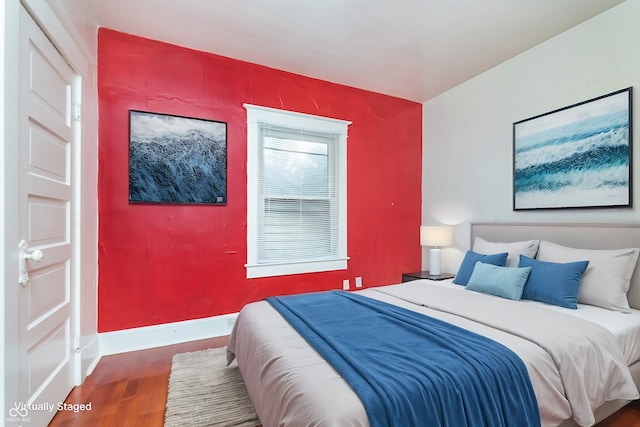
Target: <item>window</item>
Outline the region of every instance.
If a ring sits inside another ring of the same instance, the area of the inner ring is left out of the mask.
[[[348,122],[339,120],[244,104],[247,111],[248,145],[247,168],[248,189],[247,260],[247,278],[347,269],[346,244],[346,146]]]

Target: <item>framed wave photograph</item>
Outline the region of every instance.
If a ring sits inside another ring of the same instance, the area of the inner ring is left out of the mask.
[[[225,205],[227,201],[227,123],[217,121],[140,111],[129,110],[130,135],[129,142],[129,203],[140,203],[198,204]]]
[[[513,210],[576,208],[618,207],[632,207],[632,88],[630,87],[583,102],[513,123]]]

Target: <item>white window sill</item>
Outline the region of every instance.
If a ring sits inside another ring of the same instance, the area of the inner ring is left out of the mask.
[[[252,278],[269,277],[285,275],[309,273],[342,270],[346,270],[348,258],[332,259],[294,262],[276,263],[271,263],[249,264],[245,265],[247,272],[247,278]]]

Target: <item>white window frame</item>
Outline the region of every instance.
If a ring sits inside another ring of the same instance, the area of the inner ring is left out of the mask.
[[[351,122],[342,120],[247,104],[243,104],[247,114],[247,265],[247,278],[252,278],[340,270],[347,269],[347,188],[346,168],[347,162],[347,130]],[[339,135],[338,140],[337,159],[338,165],[336,173],[339,210],[338,215],[338,245],[337,254],[329,258],[314,258],[306,260],[267,262],[258,260],[258,240],[259,196],[259,124],[265,124],[299,130],[331,133]]]

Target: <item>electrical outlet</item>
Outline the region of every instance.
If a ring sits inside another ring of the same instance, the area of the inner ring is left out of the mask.
[[[348,279],[344,279],[343,282],[343,290],[349,290],[350,286],[350,283]]]
[[[355,285],[357,288],[361,288],[362,286],[362,277],[358,276],[359,277],[355,277]]]

